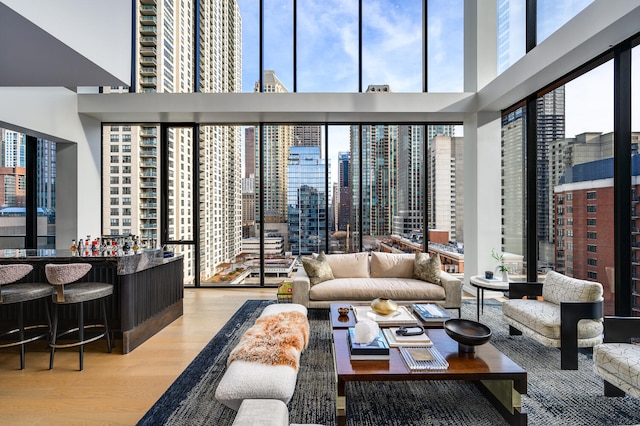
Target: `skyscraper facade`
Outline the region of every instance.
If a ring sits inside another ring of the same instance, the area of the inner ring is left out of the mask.
[[[260,156],[257,150],[260,145],[259,129],[256,125],[255,132],[256,139],[255,148],[255,177],[256,185],[259,185],[261,173],[266,184],[266,190],[264,194],[264,222],[271,224],[286,224],[288,215],[287,210],[287,165],[289,152],[293,139],[293,126],[263,125],[264,133],[262,143],[263,148],[264,164],[260,167]],[[288,91],[284,85],[277,77],[274,71],[266,70],[263,77],[263,91],[271,93],[284,93]],[[256,224],[260,221],[259,203],[256,203]],[[259,91],[259,82],[256,82],[255,91]],[[255,193],[258,194],[258,186]]]
[[[352,199],[351,200],[350,171],[350,152],[339,152],[338,155],[338,212],[338,230],[343,231],[347,231],[347,226],[349,225]]]
[[[424,165],[424,143],[425,137],[424,133],[425,127],[420,125],[400,125],[398,130],[397,183],[397,211],[393,218],[393,234],[403,237],[407,237],[415,231],[423,232],[424,191],[424,174],[427,169]],[[437,126],[428,126],[429,130]]]
[[[464,196],[463,173],[464,169],[463,138],[443,136],[437,136],[432,139],[430,144],[428,193],[433,207],[429,211],[429,229],[449,231],[449,241],[464,242],[464,217],[461,213],[464,209]]]
[[[324,249],[326,242],[325,236],[328,224],[327,197],[325,186],[325,160],[321,156],[320,146],[295,146],[290,148],[288,164],[288,182],[287,186],[288,196],[287,206],[288,210],[288,234],[290,250],[294,256],[317,253]]]
[[[185,283],[194,282],[195,262],[199,262],[200,279],[205,279],[216,273],[222,263],[232,261],[241,248],[242,217],[241,180],[241,136],[239,127],[219,126],[201,126],[199,134],[194,134],[191,128],[172,127],[167,131],[168,192],[168,239],[173,240],[199,240],[203,252],[197,254],[188,246],[175,245],[174,250],[185,255]],[[195,22],[195,0],[168,4],[139,0],[136,5],[135,64],[136,75],[133,88],[103,88],[104,92],[125,92],[134,89],[138,92],[237,92],[241,90],[241,21],[239,8],[236,1],[205,0],[198,3],[200,20]],[[161,211],[158,186],[161,160],[159,146],[160,127],[153,124],[135,126],[114,124],[103,128],[103,164],[107,165],[109,173],[103,173],[103,234],[125,235],[138,234],[144,246],[157,246],[160,236]],[[195,175],[193,164],[196,159],[199,163],[199,188],[194,187]],[[200,229],[194,231],[195,215],[199,215]],[[194,199],[199,201],[199,209],[194,211]],[[196,49],[195,33],[199,35]]]

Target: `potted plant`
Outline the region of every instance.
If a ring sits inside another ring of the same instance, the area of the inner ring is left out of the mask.
[[[504,261],[504,256],[502,253],[498,254],[493,248],[491,254],[491,255],[493,259],[497,261],[498,265],[495,270],[495,275],[498,275],[499,272],[502,276],[502,281],[507,282],[508,282],[508,275],[509,271],[507,267],[505,266]]]

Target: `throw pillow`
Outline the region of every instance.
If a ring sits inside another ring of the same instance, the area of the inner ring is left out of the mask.
[[[380,252],[371,252],[371,277],[382,278],[413,278],[414,274],[414,255],[412,254],[386,253]]]
[[[441,263],[438,255],[430,256],[426,253],[416,253],[414,263],[414,274],[415,278],[435,284],[440,284]]]
[[[328,262],[332,270],[334,278],[369,278],[369,257],[368,253],[363,252],[361,253],[337,254],[331,254],[326,256]]]
[[[311,286],[315,285],[324,281],[335,279],[334,278],[331,267],[327,261],[324,252],[321,252],[316,259],[305,257],[301,258],[305,271],[309,277]]]

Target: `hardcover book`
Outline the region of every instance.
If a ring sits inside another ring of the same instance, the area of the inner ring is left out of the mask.
[[[444,321],[451,318],[448,312],[436,304],[413,304],[412,307],[413,311],[425,322]]]
[[[382,330],[380,330],[378,336],[368,343],[355,343],[355,328],[351,326],[348,330],[348,339],[351,357],[351,359],[389,359],[389,346],[383,335]],[[376,358],[371,358],[373,356]]]
[[[433,343],[429,337],[424,333],[420,335],[407,336],[397,335],[396,332],[398,329],[398,327],[391,327],[393,328],[383,329],[384,334],[390,347],[411,346],[415,346],[426,347],[433,346]]]

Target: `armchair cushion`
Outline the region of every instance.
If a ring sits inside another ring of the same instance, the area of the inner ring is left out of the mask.
[[[603,296],[603,289],[601,284],[597,282],[582,280],[566,276],[554,271],[549,271],[546,276],[542,290],[542,296],[544,300],[552,303],[559,304],[563,302],[595,302],[601,300]]]
[[[640,390],[640,345],[625,343],[607,343],[594,347],[593,358],[596,371],[601,377],[614,383],[616,382],[612,377],[622,381],[629,386],[623,389],[628,392],[630,391],[629,387],[635,389],[637,394]]]
[[[517,322],[506,321],[515,326],[523,325],[528,328],[533,330],[546,340],[537,339],[548,346],[559,347],[561,342],[560,311],[557,304],[546,301],[512,299],[507,303],[503,303],[503,315],[509,318],[517,319]],[[600,341],[603,330],[602,322],[598,320],[589,320],[585,319],[578,322],[577,330],[578,334],[578,340],[589,339],[596,339],[593,344],[583,346],[592,346]]]

